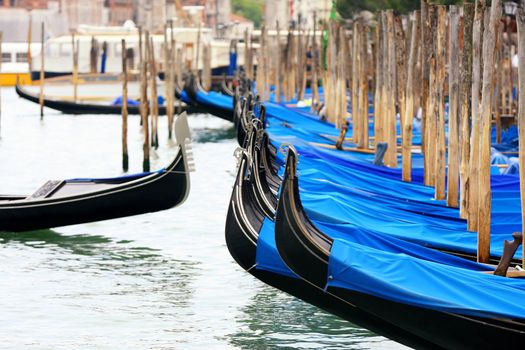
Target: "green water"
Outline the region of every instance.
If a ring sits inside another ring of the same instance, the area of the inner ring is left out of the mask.
[[[356,349],[401,348],[398,344],[372,334],[263,284],[239,268],[230,256],[224,243],[224,222],[235,173],[234,151],[236,144],[232,125],[211,116],[190,116],[197,172],[192,173],[190,197],[181,207],[157,213],[95,223],[23,233],[0,233],[0,349],[267,349],[282,348],[329,349],[352,348]],[[2,92],[2,106],[0,152],[0,193],[30,194],[48,179],[116,176],[121,174],[120,157],[120,120],[118,116],[70,116],[47,110],[44,120],[40,120],[38,106],[17,98],[13,90],[4,88]],[[130,116],[129,125],[130,172],[141,172],[141,137],[138,117]],[[152,153],[152,169],[159,168],[167,164],[176,151],[175,145],[167,141],[166,120],[160,119],[160,148]]]

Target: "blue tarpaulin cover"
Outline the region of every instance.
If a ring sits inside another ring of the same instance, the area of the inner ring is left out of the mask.
[[[411,255],[378,249],[342,240],[335,240],[330,253],[328,287],[335,287],[353,290],[396,302],[434,310],[483,317],[509,317],[525,320],[525,306],[522,301],[525,294],[525,279],[513,279],[482,273],[469,269],[447,265],[425,260]]]

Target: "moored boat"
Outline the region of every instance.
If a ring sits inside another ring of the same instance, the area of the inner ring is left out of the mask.
[[[339,235],[332,230],[329,235],[313,224],[301,206],[298,179],[296,172],[297,156],[294,149],[290,148],[276,216],[275,232],[277,249],[287,266],[296,274],[334,297],[339,298],[417,337],[425,339],[437,348],[483,348],[492,347],[503,339],[510,346],[519,346],[525,338],[525,318],[520,306],[512,303],[524,295],[525,283],[521,280],[513,280],[503,277],[491,275],[492,268],[410,243],[378,235],[374,235],[359,231],[359,223],[355,223],[353,235]]]
[[[66,100],[61,100],[52,98],[44,97],[43,102],[44,106],[61,112],[65,114],[116,114],[120,115],[122,112],[122,106],[118,104],[102,103],[94,103]],[[28,91],[18,84],[15,87],[16,93],[22,98],[35,103],[39,103],[39,96],[36,94]],[[140,106],[137,104],[128,104],[128,114],[132,114],[136,115],[140,114]],[[159,115],[166,115],[166,105],[159,105]],[[183,103],[181,110],[191,113],[194,110]]]
[[[187,121],[187,117],[184,112],[176,121],[175,131],[178,144],[176,156],[168,166],[158,171],[128,175],[113,178],[97,179],[86,178],[66,180],[48,181],[35,192],[30,195],[19,196],[7,195],[0,196],[0,231],[24,231],[91,222],[140,214],[168,209],[181,204],[186,200],[190,189],[190,180],[189,173],[192,168],[191,136]]]
[[[259,235],[273,234],[273,214],[276,202],[268,202],[272,197],[266,184],[257,177],[259,167],[257,153],[253,153],[255,143],[252,142],[257,132],[253,130],[249,137],[248,150],[241,153],[239,161],[239,167],[229,206],[225,231],[227,246],[232,256],[241,267],[258,279],[272,286],[361,326],[382,334],[386,334],[390,337],[409,346],[416,346],[420,348],[433,348],[426,340],[412,335],[357,308],[352,304],[327,294],[322,289],[300,278],[285,268],[281,261],[275,262],[276,268],[272,270],[265,268],[261,268],[261,246],[267,246],[266,242],[260,244]]]

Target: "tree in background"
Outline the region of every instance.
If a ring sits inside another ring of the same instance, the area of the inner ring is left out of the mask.
[[[240,15],[254,22],[255,27],[260,27],[261,23],[262,23],[263,13],[264,0],[232,0],[233,13]]]

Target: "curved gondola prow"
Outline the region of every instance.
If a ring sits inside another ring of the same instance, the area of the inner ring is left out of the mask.
[[[235,93],[228,87],[227,83],[226,74],[223,74],[220,86],[219,86],[221,93],[222,93],[228,96],[233,97]]]
[[[281,257],[288,267],[298,275],[320,288],[324,288],[327,282],[328,260],[333,240],[317,229],[307,216],[301,203],[300,198],[297,174],[297,152],[293,146],[289,146],[284,179],[281,188],[281,194],[279,198],[276,216],[275,234],[278,251]]]
[[[265,131],[261,129],[259,120],[254,119],[252,122],[253,126],[248,138],[247,145],[247,152],[252,156],[252,164],[251,171],[253,184],[252,189],[258,205],[263,213],[268,217],[272,219],[274,218],[277,205],[277,200],[276,193],[267,181],[266,170],[261,165],[260,160],[262,155],[261,150],[261,132]]]
[[[261,121],[263,129],[266,129],[267,125],[265,124],[267,123],[266,116],[266,106],[263,104],[261,104],[259,112],[259,120]]]
[[[225,236],[228,249],[230,253],[237,263],[246,270],[251,269],[255,264],[257,239],[264,220],[267,217],[258,204],[258,200],[256,195],[252,173],[252,161],[248,152],[244,150],[240,153],[239,163],[239,167],[229,206],[225,229]]]
[[[179,83],[179,78],[177,74],[175,73],[173,77],[173,82],[174,96],[178,99],[180,100],[182,97],[183,86],[182,88]]]
[[[239,97],[239,98],[234,109],[233,120],[236,130],[236,134],[238,145],[246,149],[246,145],[247,131],[246,127],[244,124],[244,116],[247,112],[247,100],[243,97]]]
[[[39,103],[39,97],[35,95],[30,93],[27,91],[21,86],[17,83],[15,86],[15,90],[18,96],[24,99],[28,100],[32,102]]]
[[[187,114],[188,113],[184,112],[178,116],[175,125],[175,132],[176,140],[181,150],[182,156],[184,163],[185,174],[187,182],[187,189],[183,199],[181,202],[182,204],[186,199],[189,194],[190,182],[190,177],[189,173],[195,170],[194,159],[192,147],[191,131],[190,131],[187,118]]]
[[[187,96],[194,102],[192,103],[196,103],[197,95],[198,90],[199,92],[198,86],[197,86],[195,81],[196,79],[193,73],[188,73],[188,74],[184,76],[184,91],[185,89]]]

